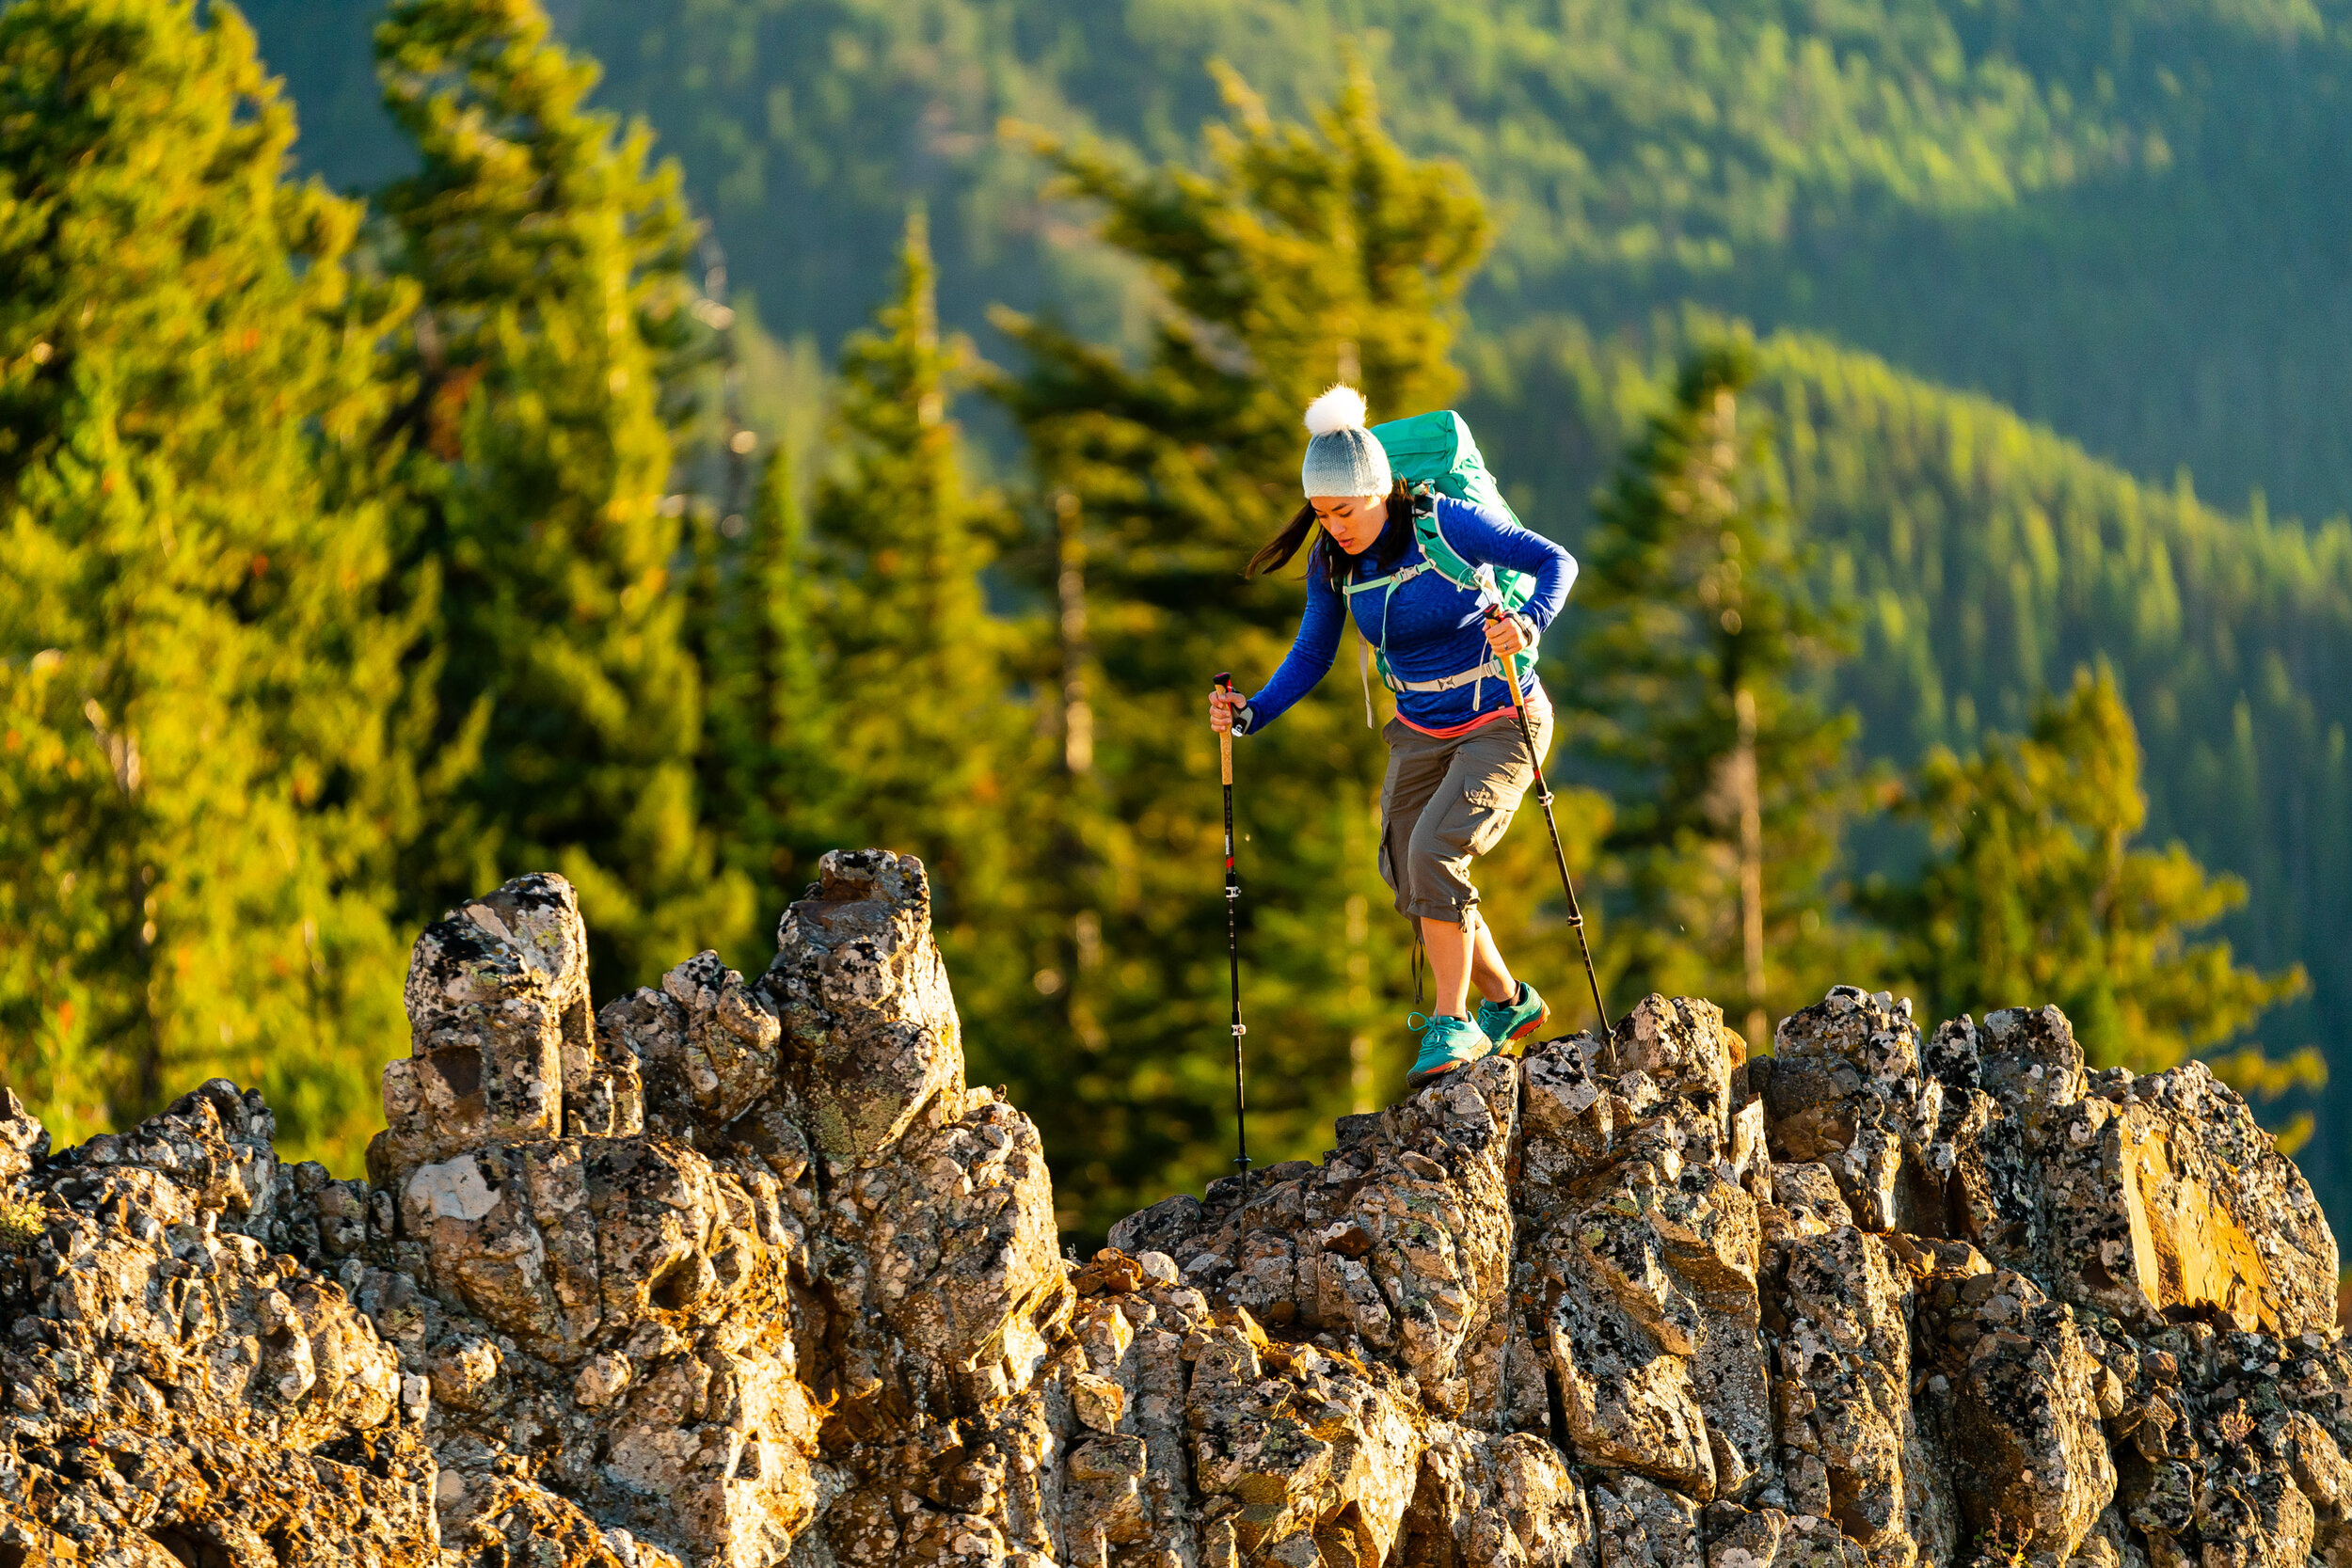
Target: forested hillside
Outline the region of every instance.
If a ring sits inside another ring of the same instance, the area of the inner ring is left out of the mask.
[[[2352,31],[2336,5],[2109,0],[2088,11],[1885,0],[1839,7],[1168,0],[556,0],[556,33],[604,69],[587,102],[645,116],[642,135],[580,112],[586,74],[547,44],[532,0],[401,0],[379,44],[374,0],[254,0],[261,51],[302,125],[296,158],[370,205],[346,268],[378,342],[362,404],[389,412],[303,427],[342,538],[383,541],[339,590],[293,546],[222,558],[362,618],[379,694],[341,737],[377,783],[277,759],[293,821],[381,800],[335,883],[379,969],[380,923],[548,861],[594,906],[600,991],[648,980],[697,941],[749,963],[812,853],[838,841],[904,840],[947,869],[941,923],[978,1069],[1061,1092],[1045,1133],[1087,1221],[1219,1168],[1221,911],[1200,877],[1216,790],[1192,667],[1268,664],[1295,611],[1295,578],[1240,586],[1228,574],[1295,479],[1295,407],[1335,369],[1359,366],[1375,403],[1459,398],[1523,515],[1582,548],[1596,490],[1642,452],[1689,350],[1758,334],[1740,429],[1766,436],[1736,483],[1849,641],[1809,698],[1855,710],[1858,760],[1892,771],[2054,723],[2042,699],[2106,666],[2137,721],[2152,846],[2176,837],[2249,895],[2221,930],[2281,987],[2300,961],[2312,986],[2252,1032],[2274,1054],[2318,1042],[2340,1067],[2307,1166],[2339,1217],[2352,1206],[2342,1132],[2352,1099],[2352,531],[2338,517],[2352,499],[2352,228],[2341,202]],[[1376,762],[1351,689],[1325,691],[1254,750],[1252,933],[1268,1145],[1298,1153],[1392,1077],[1407,955],[1359,842]],[[92,768],[139,793],[128,735],[72,714],[104,652],[23,594],[1,605],[0,692],[39,700],[61,824]],[[123,986],[183,940],[176,872],[122,863],[109,919]],[[98,13],[219,48],[219,95],[246,94],[236,41],[181,0],[16,0],[66,39]],[[108,980],[64,999],[38,961],[0,974],[0,1023],[29,1007],[42,1072],[65,1073]],[[1568,760],[1570,855],[1596,874],[1606,979],[1647,973],[1609,943],[1611,783]],[[290,914],[312,974],[310,1029],[334,1049],[389,997]],[[40,492],[8,480],[56,569],[152,573],[135,525],[75,539]],[[296,1146],[347,1161],[365,1088],[329,1062],[289,1119]],[[1560,938],[1524,827],[1490,870],[1514,942]],[[272,1035],[221,1025],[219,1050],[183,1028],[173,1061],[308,1085]],[[1921,827],[1867,814],[1845,830],[1840,876],[1905,875]],[[38,906],[62,861],[25,840],[22,908]],[[1575,706],[1574,615],[1545,676]],[[76,1093],[131,1107],[146,1069]],[[119,122],[97,113],[69,128],[105,152]],[[50,363],[29,315],[10,364]],[[1801,912],[1841,921],[1822,883]]]
[[[2322,518],[2352,505],[2352,436],[2335,412],[2352,404],[2352,217],[2339,193],[2352,156],[2352,42],[2342,0],[2106,0],[2090,7],[1894,0],[1838,5],[1533,0],[569,0],[553,8],[559,26],[604,63],[603,102],[652,118],[771,329],[834,341],[864,316],[911,193],[932,204],[947,318],[976,327],[987,303],[1052,300],[1097,324],[1134,310],[1129,276],[1074,239],[1069,216],[1040,206],[1030,162],[994,135],[1001,116],[1096,133],[1154,158],[1184,154],[1217,98],[1202,62],[1228,59],[1282,115],[1327,98],[1353,46],[1371,63],[1406,146],[1461,159],[1497,210],[1501,235],[1471,298],[1484,334],[1540,309],[1570,311],[1603,332],[1690,297],[1773,327],[1816,329],[1942,383],[1978,389],[2158,483],[2185,464],[2204,492],[2236,507],[2257,487],[2279,512]],[[369,123],[368,0],[256,0],[249,10],[306,113],[306,155],[339,182],[373,182],[399,161]]]

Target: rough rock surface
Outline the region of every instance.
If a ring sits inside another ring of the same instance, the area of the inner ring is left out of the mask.
[[[419,940],[407,990],[412,1051],[384,1073],[387,1121],[361,1181],[277,1162],[260,1097],[213,1082],[140,1128],[59,1153],[10,1097],[0,1112],[0,1564],[577,1568],[1063,1564],[1104,1568],[1571,1565],[1575,1568],[2352,1568],[2352,1362],[2334,1325],[2337,1253],[2308,1186],[2206,1069],[2091,1073],[2055,1008],[1947,1022],[1923,1040],[1905,1006],[1844,989],[1785,1022],[1758,1059],[1708,1003],[1645,998],[1612,1035],[1549,1040],[1338,1125],[1335,1148],[1131,1215],[1089,1262],[1057,1257],[1050,1182],[1033,1124],[965,1074],[920,864],[872,851],[825,857],[822,882],[784,917],[774,964],[749,980],[706,953],[592,1015],[583,929],[568,885],[527,877],[453,912]]]
[[[396,1353],[336,1280],[289,1253],[288,1220],[322,1172],[282,1169],[271,1149],[272,1119],[257,1095],[214,1080],[130,1132],[102,1136],[53,1157],[47,1136],[10,1094],[0,1095],[0,1168],[17,1225],[0,1255],[0,1564],[97,1563],[132,1568],[203,1563],[421,1563],[436,1561],[435,1462],[423,1435],[423,1381],[404,1376]]]

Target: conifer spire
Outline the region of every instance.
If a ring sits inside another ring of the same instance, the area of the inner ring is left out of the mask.
[[[1006,639],[988,610],[981,577],[996,554],[991,535],[1003,531],[1000,501],[971,484],[959,456],[960,428],[948,415],[949,402],[976,369],[969,343],[940,333],[928,218],[918,206],[906,219],[898,278],[869,329],[854,335],[844,349],[834,440],[843,464],[818,485],[811,531],[827,594],[818,616],[829,662],[823,681],[834,720],[830,762],[855,789],[844,829],[852,838],[920,852],[939,868],[933,881],[956,899],[973,899],[1003,877],[1004,815],[998,772],[1006,764]]]
[[[1845,974],[1868,972],[1868,934],[1833,919],[1829,882],[1845,823],[1858,799],[1848,752],[1855,721],[1825,708],[1808,684],[1838,646],[1839,622],[1815,607],[1771,471],[1772,452],[1750,388],[1756,361],[1743,342],[1707,343],[1687,355],[1667,402],[1629,448],[1600,507],[1581,591],[1584,632],[1568,661],[1580,677],[1563,688],[1568,707],[1582,710],[1579,752],[1608,771],[1619,807],[1605,844],[1619,886],[1608,951],[1627,971],[1618,990],[1714,996],[1762,1048],[1774,1017],[1813,1001]]]

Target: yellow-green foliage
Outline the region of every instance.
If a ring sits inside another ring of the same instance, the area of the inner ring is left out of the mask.
[[[1983,388],[2149,475],[2189,462],[2209,490],[2236,499],[2256,483],[2296,510],[2325,516],[2352,497],[2352,427],[2328,416],[2352,399],[2352,364],[2338,329],[2340,201],[2352,32],[2307,0],[2141,0],[1998,7],[1943,0],[1849,0],[1835,6],[1756,6],[1725,0],[580,0],[564,8],[570,39],[611,67],[602,100],[653,119],[771,328],[834,344],[873,307],[909,195],[922,193],[936,213],[950,320],[972,327],[988,302],[1053,300],[1132,341],[1146,313],[1132,270],[1038,212],[1025,150],[993,135],[1004,116],[1101,137],[1135,160],[1196,156],[1200,128],[1222,113],[1205,61],[1229,61],[1284,116],[1304,119],[1340,88],[1351,47],[1374,72],[1407,150],[1460,160],[1488,195],[1497,217],[1497,257],[1476,284],[1481,335],[1506,332],[1538,310],[1575,309],[1606,337],[1692,296],[1749,318],[1828,332],[1948,383]],[[366,6],[252,0],[277,62],[321,109],[364,97]],[[341,181],[379,178],[389,139],[357,114],[314,125],[305,151]]]
[[[0,20],[0,1048],[8,1079],[63,1141],[151,1110],[162,1097],[215,1073],[267,1086],[294,1153],[353,1164],[371,1112],[369,1085],[395,1022],[404,944],[389,919],[390,838],[405,786],[384,721],[398,700],[405,627],[373,610],[389,565],[383,515],[343,483],[358,445],[384,413],[369,351],[385,300],[355,292],[345,262],[362,210],[282,174],[294,126],[233,10],[169,0],[26,0]]]
[[[1895,971],[1931,1018],[2048,999],[2064,1008],[2093,1064],[2156,1071],[2236,1035],[2274,1004],[2307,989],[2300,968],[2266,977],[2235,963],[2228,942],[2190,940],[2246,900],[2244,882],[2212,876],[2177,842],[2161,850],[2134,847],[2147,814],[2137,736],[2111,677],[2084,675],[2068,700],[2044,705],[2026,736],[1989,738],[1982,754],[1964,760],[1940,748],[1922,764],[1904,805],[1930,827],[1932,853],[1907,883],[1875,888],[1865,903],[1896,935]]]
[[[42,1236],[45,1212],[40,1205],[10,1197],[0,1197],[0,1250],[20,1253],[29,1250]]]
[[[2026,732],[2048,693],[2071,690],[2080,671],[2105,660],[2143,752],[2144,839],[2159,847],[2178,840],[2201,865],[2228,869],[2247,890],[2217,928],[2258,971],[2309,970],[2311,991],[2265,1016],[2264,1034],[2291,1058],[2310,1040],[2333,1051],[2352,1021],[2352,997],[2336,957],[2352,937],[2351,692],[2332,674],[2352,660],[2352,530],[2340,521],[2314,528],[2216,510],[2185,484],[2152,487],[1987,398],[1955,392],[1817,336],[1773,335],[1757,341],[1755,400],[1772,430],[1774,480],[1812,551],[1812,592],[1853,605],[1853,653],[1833,672],[1833,697],[1859,713],[1861,752],[1912,768],[1937,746],[1970,757],[1994,734]],[[1504,475],[1531,477],[1514,499],[1537,515],[1560,516],[1559,497],[1590,492],[1613,452],[1666,402],[1675,356],[1688,340],[1720,337],[1723,324],[1701,316],[1644,339],[1600,343],[1571,323],[1545,322],[1478,361],[1480,394],[1469,406]],[[1847,861],[1850,874],[1910,875],[1922,846],[1866,817]],[[2324,1193],[2342,1191],[2324,1137],[2303,1153]],[[2156,1061],[2178,1053],[2182,1040],[2166,1032],[2117,1058]],[[1513,411],[1544,409],[1538,431]]]
[[[815,486],[809,559],[829,768],[840,785],[833,830],[843,840],[917,852],[937,878],[934,919],[950,963],[971,976],[974,1000],[1024,985],[1030,972],[1020,914],[1027,890],[1012,857],[1025,812],[1022,774],[1038,752],[1032,707],[1013,701],[1021,631],[989,612],[984,579],[1018,526],[1000,497],[971,481],[959,451],[961,435],[946,409],[974,378],[977,358],[968,341],[940,332],[928,221],[918,209],[907,224],[898,284],[870,330],[852,336],[843,354],[833,445],[837,466]]]

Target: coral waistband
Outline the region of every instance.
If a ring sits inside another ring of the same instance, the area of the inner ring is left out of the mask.
[[[1417,732],[1434,738],[1454,738],[1499,721],[1515,718],[1518,710],[1514,705],[1506,705],[1458,724],[1441,727],[1423,726],[1405,718],[1401,712],[1396,715],[1398,721]]]

